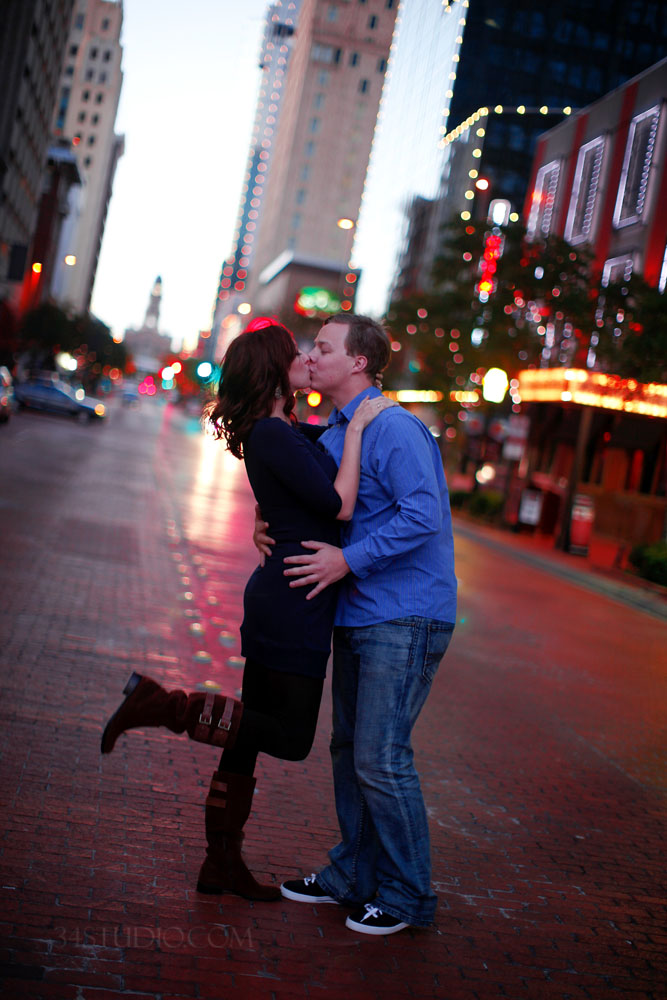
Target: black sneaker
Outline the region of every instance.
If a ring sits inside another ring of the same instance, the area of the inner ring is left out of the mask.
[[[294,880],[290,880],[283,883],[280,888],[282,896],[293,901],[316,903],[337,903],[338,901],[318,885],[316,881],[316,874],[314,873],[309,876],[302,879]]]
[[[347,927],[358,932],[373,935],[388,935],[396,933],[409,926],[408,924],[395,917],[385,913],[374,905],[367,903],[363,908],[353,912],[346,920]]]

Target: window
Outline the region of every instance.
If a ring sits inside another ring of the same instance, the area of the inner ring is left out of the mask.
[[[349,59],[349,66],[355,66],[359,63],[360,59],[360,55],[356,52],[351,52]]]
[[[61,91],[60,99],[56,124],[56,129],[63,129],[71,90],[69,87],[63,87]]]
[[[100,105],[103,101],[103,96],[104,96],[101,92],[96,95],[95,102]]]
[[[77,55],[78,51],[78,45],[74,44],[76,45],[71,45],[69,50],[69,54],[71,57],[75,57]]]
[[[78,122],[84,122],[86,118],[86,113],[87,112],[83,111],[78,114],[78,119],[77,117]]]
[[[377,25],[378,21],[378,20],[377,16],[373,15],[369,17],[368,22],[368,28],[371,29],[375,29]]]
[[[337,21],[338,17],[338,8],[334,5],[329,5],[327,12],[327,21],[332,23]]]
[[[631,121],[613,220],[616,229],[640,221],[644,210],[650,170],[660,115],[660,106],[655,107],[637,116]]]
[[[535,187],[533,193],[527,228],[527,232],[530,239],[545,237],[549,235],[553,215],[553,211],[560,170],[560,161],[556,160],[543,166],[538,170]]]
[[[309,131],[314,134],[318,133],[320,128],[320,118],[315,117],[310,120],[309,127]]]
[[[90,135],[87,140],[88,146],[93,146],[95,143],[95,137],[94,135]]]
[[[110,25],[110,19],[105,17],[102,21],[101,25],[101,29],[102,31],[106,31],[109,29]]]
[[[87,156],[84,160],[84,166],[86,167],[90,167],[92,163],[92,158]]]
[[[75,22],[75,28],[79,30],[83,28],[85,20],[85,16],[82,14],[77,14]]]
[[[600,136],[584,145],[579,150],[565,231],[565,239],[574,244],[585,241],[591,235],[605,144],[604,138]]]
[[[73,76],[74,72],[74,66],[70,65],[66,67],[65,74],[67,76]]]
[[[103,59],[104,62],[108,62],[111,60],[112,52],[108,50],[104,52]]]
[[[304,152],[306,157],[312,157],[314,151],[315,145],[311,140],[305,144]]]
[[[315,61],[330,63],[339,63],[341,56],[341,48],[334,49],[332,46],[318,44],[314,44],[311,49],[311,58]]]
[[[99,73],[98,79],[98,83],[101,84],[105,84],[107,81],[107,73],[103,71]]]
[[[93,60],[97,58],[98,52],[98,48],[96,47],[92,47],[90,51],[90,58],[93,59]]]
[[[368,79],[360,79],[358,87],[359,92],[363,93],[367,92],[369,87],[369,83]]]
[[[327,87],[329,80],[329,72],[325,70],[318,73],[318,85],[322,87]]]
[[[663,294],[667,286],[667,246],[666,244],[658,285],[659,291]]]
[[[98,115],[97,113],[93,115],[91,120],[93,125],[97,124],[99,121],[99,113]]]
[[[610,283],[621,281],[628,281],[632,274],[634,261],[632,256],[627,254],[614,258],[608,259],[603,266],[601,285],[606,288]]]
[[[295,197],[296,204],[300,205],[304,203],[306,196],[306,190],[302,188],[297,190],[296,195],[296,199]]]
[[[294,231],[299,228],[301,224],[301,214],[297,212],[293,214],[291,221],[291,227]]]
[[[384,58],[380,58],[377,63],[377,71],[380,73],[384,73],[386,69],[387,64],[387,60]]]
[[[395,0],[386,0],[386,8],[389,9],[393,9]]]
[[[91,69],[87,69],[85,74],[85,78],[87,82],[91,81],[94,77],[94,71]]]
[[[90,91],[85,89],[82,93],[82,101],[86,102],[89,100],[90,96]]]
[[[321,93],[315,95],[313,102],[313,106],[318,109],[322,108],[324,103],[325,95]]]

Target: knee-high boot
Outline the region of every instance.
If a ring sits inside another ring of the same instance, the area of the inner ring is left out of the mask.
[[[111,752],[119,736],[130,729],[163,726],[176,733],[187,732],[190,738],[197,741],[231,749],[235,741],[243,710],[242,702],[227,696],[201,692],[189,694],[182,690],[168,691],[150,678],[133,673],[124,690],[126,698],[107,723],[101,740],[101,753],[106,754]]]
[[[241,852],[243,837],[242,829],[251,811],[253,794],[256,782],[253,777],[221,771],[217,771],[213,775],[206,803],[205,818],[207,845],[207,856],[201,867],[196,889],[201,893],[218,894],[229,892],[253,900],[278,900],[282,894],[277,886],[263,885],[257,882],[243,860]]]

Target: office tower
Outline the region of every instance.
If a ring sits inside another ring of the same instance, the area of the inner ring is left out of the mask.
[[[36,222],[51,135],[51,122],[74,0],[3,0],[0,29],[0,300],[17,300],[27,265]]]
[[[427,286],[443,223],[453,218],[480,218],[494,200],[507,202],[506,212],[521,214],[537,135],[563,120],[569,110],[585,106],[659,60],[667,48],[667,23],[663,5],[655,2],[611,0],[601,18],[599,5],[592,0],[540,6],[529,0],[456,0],[445,5],[417,0],[402,6],[391,76],[383,106],[383,131],[375,145],[353,258],[364,273],[359,292],[359,307],[380,313],[386,308],[392,284],[405,293]],[[393,255],[395,278],[388,278],[388,265],[372,264],[370,225],[377,232],[379,219],[393,219],[400,207],[404,223],[388,227],[382,261]],[[406,140],[415,130],[408,117],[433,115],[440,110],[440,123],[420,145]],[[440,181],[435,192],[431,174],[425,184],[419,171],[422,158],[430,159],[439,143]],[[400,149],[398,171],[389,158],[390,149]],[[416,167],[416,183],[410,183],[410,161]],[[403,116],[395,115],[395,106],[404,109]]]
[[[123,151],[123,138],[115,134],[114,127],[122,83],[120,36],[123,16],[122,0],[76,0],[71,25],[64,68],[60,83],[60,94],[53,125],[55,135],[70,140],[75,151],[83,183],[70,193],[70,211],[63,227],[52,287],[54,297],[77,312],[87,311],[90,301],[117,161]],[[65,265],[65,257],[76,258],[74,266]]]
[[[247,274],[233,282],[234,273],[225,275],[225,264],[218,302],[228,302],[230,289],[241,291],[252,314],[276,314],[287,323],[298,324],[300,314],[320,315],[321,298],[310,306],[293,307],[305,288],[316,288],[326,299],[325,309],[340,301],[349,307],[354,280],[348,280],[350,250],[360,204],[386,70],[398,5],[397,0],[369,0],[355,3],[327,0],[302,0],[295,34],[286,31],[275,39],[285,72],[281,86],[269,87],[275,64],[264,64],[267,77],[260,90],[258,119],[267,100],[279,110],[279,121],[267,124],[274,134],[264,134],[264,148],[254,143],[242,200],[241,223],[248,265]],[[284,2],[281,10],[270,12],[271,24],[289,26]],[[274,98],[282,92],[279,106]]]

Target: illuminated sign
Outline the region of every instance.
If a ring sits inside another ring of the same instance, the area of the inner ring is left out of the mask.
[[[297,313],[310,317],[335,314],[341,311],[341,299],[331,291],[322,287],[308,286],[300,290],[295,301],[294,308]]]
[[[571,402],[576,404],[641,414],[656,417],[667,418],[667,385],[656,383],[640,383],[633,379],[624,379],[616,375],[577,369],[555,369],[523,370],[518,376],[522,402]]]

